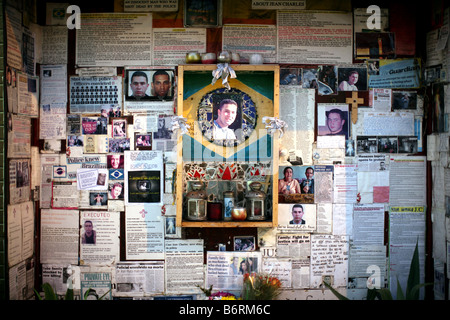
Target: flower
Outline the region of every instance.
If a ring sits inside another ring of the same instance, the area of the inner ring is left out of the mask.
[[[242,300],[272,300],[276,299],[281,292],[281,287],[282,285],[280,280],[267,274],[258,273],[254,273],[250,274],[246,273],[243,278],[243,285]]]
[[[219,291],[219,292],[214,293],[209,296],[209,300],[236,300],[236,299],[235,295],[230,293],[226,292]]]

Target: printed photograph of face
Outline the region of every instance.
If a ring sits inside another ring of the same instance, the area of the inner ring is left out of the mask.
[[[138,101],[142,100],[145,101],[160,100],[169,101],[173,100],[173,86],[174,72],[170,69],[154,69],[146,70],[127,70],[127,77],[128,85],[126,86],[127,92],[125,96],[125,101]]]
[[[346,140],[348,139],[349,135],[349,116],[348,105],[318,105],[318,135],[322,136],[329,135],[344,135]]]
[[[226,140],[236,140],[239,133],[235,130],[242,128],[242,121],[241,110],[240,97],[234,96],[229,96],[225,94],[223,95],[218,95],[214,97],[213,116],[213,140],[217,140],[221,141]]]
[[[314,204],[294,203],[292,204],[279,204],[279,226],[283,228],[290,229],[295,229],[316,230],[316,207]]]

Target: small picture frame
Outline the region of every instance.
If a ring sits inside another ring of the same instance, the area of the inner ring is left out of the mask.
[[[191,0],[184,0],[184,27],[217,27],[221,26],[221,21],[222,13],[221,15],[222,1],[220,0],[205,0],[201,1]]]
[[[126,69],[125,74],[124,99],[128,102],[136,102],[143,101],[141,102],[156,101],[173,101],[174,97],[174,84],[175,74],[174,69],[168,68],[151,68],[145,69],[137,68],[135,69]]]
[[[255,251],[256,245],[255,241],[255,237],[251,236],[235,236],[233,240],[234,244],[233,247],[235,252],[236,251]]]
[[[127,136],[127,120],[125,119],[112,119],[112,137],[115,138],[126,138]]]
[[[150,133],[141,133],[135,132],[134,136],[135,150],[151,150],[152,144],[152,134]]]

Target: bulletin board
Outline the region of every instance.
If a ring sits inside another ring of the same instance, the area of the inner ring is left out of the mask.
[[[188,129],[186,133],[179,135],[178,142],[182,147],[178,148],[177,183],[177,226],[187,226],[190,222],[182,223],[183,197],[188,187],[187,180],[198,179],[205,181],[213,180],[219,186],[213,192],[221,191],[220,185],[225,181],[229,185],[240,179],[245,180],[257,180],[263,183],[271,210],[271,218],[264,222],[204,222],[209,226],[235,226],[236,224],[248,226],[264,226],[271,227],[276,225],[277,209],[277,199],[274,199],[272,190],[277,190],[278,174],[278,156],[278,143],[273,143],[279,136],[266,128],[263,119],[278,117],[279,81],[279,65],[231,65],[237,77],[228,77],[229,89],[224,83],[223,77],[215,81],[212,74],[217,69],[217,65],[181,65],[178,69],[177,115],[184,118]],[[213,125],[218,99],[231,98],[237,100],[239,105],[235,131],[236,139],[216,140],[213,136]],[[234,185],[238,199],[243,196],[244,183]]]

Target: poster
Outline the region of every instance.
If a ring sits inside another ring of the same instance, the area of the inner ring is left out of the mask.
[[[149,203],[150,204],[162,204],[162,197],[164,188],[163,163],[163,156],[161,151],[142,150],[142,151],[124,151],[125,159],[125,190],[128,190],[125,194],[125,205],[133,205]]]
[[[152,57],[152,13],[81,13],[81,28],[76,30],[76,65],[84,67],[91,66],[115,66],[138,65],[150,65]]]
[[[122,91],[122,77],[80,77],[72,76],[70,79],[70,95],[69,99],[70,103],[70,114],[84,113],[103,114],[103,109],[108,116],[121,116],[122,101],[121,97]]]

